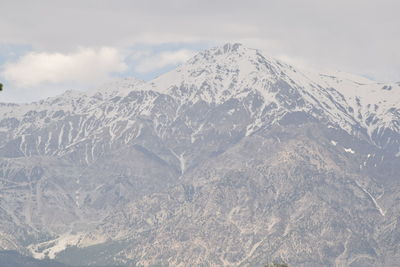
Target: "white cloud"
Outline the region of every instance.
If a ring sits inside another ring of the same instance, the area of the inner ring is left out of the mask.
[[[129,58],[132,60],[138,60],[151,55],[151,51],[147,50],[135,50],[133,51],[129,54]]]
[[[96,48],[81,48],[77,51],[73,53],[63,53],[31,52],[21,57],[15,62],[6,63],[3,68],[2,75],[5,79],[17,87],[34,87],[44,83],[49,83],[56,84],[69,82],[78,83],[91,83],[109,78],[112,72],[121,72],[126,70],[127,66],[124,62],[124,58],[117,49],[108,47]]]
[[[142,73],[146,73],[150,72],[172,65],[176,65],[185,62],[190,58],[196,53],[194,51],[185,49],[174,51],[167,51],[147,57],[139,61],[135,67],[135,71]]]

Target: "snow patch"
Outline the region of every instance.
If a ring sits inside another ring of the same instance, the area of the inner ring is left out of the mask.
[[[356,185],[366,194],[367,194],[374,204],[376,208],[380,213],[383,216],[385,216],[385,212],[380,206],[374,197],[364,188],[359,184],[356,181]]]
[[[350,148],[344,148],[344,151],[348,153],[354,154],[356,152]]]
[[[185,170],[186,166],[186,159],[184,157],[185,152],[184,152],[180,154],[179,155],[172,150],[170,150],[173,155],[179,160],[180,167],[180,171],[182,175],[183,174]]]
[[[56,255],[60,252],[64,250],[69,246],[77,245],[82,238],[84,233],[79,233],[73,234],[67,233],[69,234],[64,234],[57,238],[56,239],[41,243],[32,245],[28,247],[29,251],[31,252],[33,257],[37,259],[43,259],[47,257],[51,259],[54,259]]]

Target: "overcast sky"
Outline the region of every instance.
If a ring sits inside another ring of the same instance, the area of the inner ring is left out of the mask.
[[[247,46],[259,49],[266,55],[278,58],[300,67],[318,70],[341,70],[365,76],[380,82],[400,81],[400,0],[268,0],[258,1],[212,0],[148,0],[144,1],[124,0],[64,0],[0,0],[0,80],[6,87],[0,95],[0,102],[17,102],[30,101],[58,94],[67,89],[83,89],[95,87],[114,78],[130,76],[148,80],[182,63],[198,51],[227,42],[240,42]]]

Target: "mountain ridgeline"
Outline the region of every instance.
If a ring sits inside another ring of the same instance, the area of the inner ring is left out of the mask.
[[[0,103],[0,249],[15,250],[38,259],[49,258],[71,265],[174,266],[264,266],[270,262],[285,262],[292,266],[395,266],[400,259],[400,83],[383,84],[342,72],[320,74],[300,70],[239,44],[228,44],[201,52],[179,67],[149,82],[127,79],[105,85],[97,90],[88,92],[67,91],[63,95],[27,104]]]

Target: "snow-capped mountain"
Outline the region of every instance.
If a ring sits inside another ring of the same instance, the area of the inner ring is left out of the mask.
[[[70,263],[111,263],[151,266],[156,265],[186,265],[251,266],[281,259],[297,266],[388,266],[398,260],[398,209],[400,158],[400,83],[383,84],[342,72],[320,74],[301,70],[238,44],[225,44],[199,53],[183,65],[149,82],[125,79],[86,93],[69,91],[60,96],[28,104],[0,104],[0,246],[4,249],[15,249],[41,258],[46,256]]]

